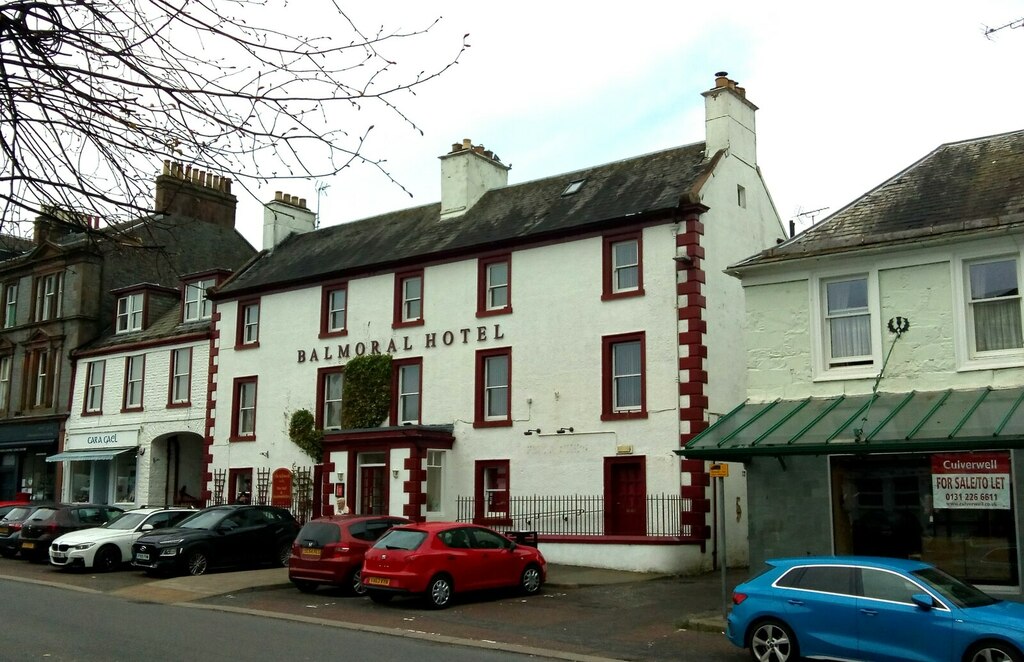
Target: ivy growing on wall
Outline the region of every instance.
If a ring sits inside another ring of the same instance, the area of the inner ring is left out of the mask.
[[[297,446],[317,463],[323,462],[323,431],[315,428],[315,417],[309,410],[299,409],[292,414],[289,423],[289,437]]]
[[[348,429],[370,428],[379,426],[387,417],[390,409],[391,391],[391,370],[392,356],[385,355],[366,355],[353,358],[345,364],[344,381],[342,397],[343,406],[341,423],[343,428]]]

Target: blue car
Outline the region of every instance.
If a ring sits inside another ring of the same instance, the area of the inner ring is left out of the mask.
[[[1024,662],[1024,604],[998,600],[927,563],[912,560],[863,557],[801,557],[769,560],[765,572],[736,587],[725,634],[734,645],[749,649],[753,659],[762,662],[796,662],[800,657],[881,662]]]

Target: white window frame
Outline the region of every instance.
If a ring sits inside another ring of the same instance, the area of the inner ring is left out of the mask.
[[[144,379],[145,365],[145,355],[135,355],[126,357],[125,362],[125,385],[123,407],[125,409],[141,409],[143,405]]]
[[[17,312],[18,282],[16,281],[7,284],[5,288],[4,328],[10,328],[16,325],[17,321]]]
[[[611,291],[615,294],[626,292],[634,292],[639,290],[640,276],[640,240],[634,237],[610,242],[609,247],[611,255]],[[631,244],[635,247],[636,258],[634,262],[630,263],[617,263],[617,256],[616,247],[625,244]],[[619,273],[626,269],[636,269],[636,285],[625,287],[619,287]]]
[[[987,370],[1003,368],[1024,367],[1024,348],[976,352],[973,317],[969,310],[971,293],[969,275],[969,267],[973,264],[1001,261],[1011,259],[1016,260],[1018,290],[1024,285],[1024,260],[1021,253],[1007,253],[998,246],[990,245],[988,250],[976,250],[957,255],[950,262],[953,290],[953,299],[952,304],[955,338],[954,346],[958,371]],[[1022,315],[1024,315],[1024,301],[1022,301]]]
[[[510,386],[511,356],[508,352],[483,357],[483,421],[504,421],[510,419],[510,399],[509,394]],[[504,360],[506,378],[504,383],[491,384],[491,362],[498,359]],[[492,401],[501,403],[504,409],[504,413],[496,414],[490,414]]]
[[[810,325],[812,360],[812,380],[817,381],[825,381],[870,378],[876,377],[881,365],[882,355],[881,316],[879,300],[877,268],[869,270],[850,268],[843,270],[836,270],[818,274],[810,278],[808,282],[810,291]],[[871,349],[870,362],[857,365],[843,366],[830,366],[830,344],[826,336],[830,332],[826,322],[827,310],[826,285],[831,282],[850,280],[865,277],[867,282],[868,307]]]
[[[510,303],[509,298],[509,284],[510,260],[500,260],[488,263],[485,267],[486,287],[486,310],[502,310],[509,307]],[[498,267],[504,267],[504,282],[496,282],[492,275],[492,270]],[[495,303],[496,294],[500,291],[504,293],[504,303]]]
[[[342,430],[343,393],[344,389],[344,373],[340,371],[324,372],[322,414],[324,430]],[[338,394],[336,398],[330,397],[329,381],[334,378],[338,378],[339,382]],[[333,425],[329,424],[330,417],[328,412],[333,408],[337,408],[337,424]]]
[[[212,319],[212,302],[206,296],[206,290],[216,284],[216,279],[208,278],[189,282],[185,286],[183,313],[183,321],[188,322]]]
[[[105,361],[99,360],[88,363],[88,372],[86,385],[85,404],[86,402],[85,410],[87,413],[102,412],[103,387],[105,372]]]
[[[329,290],[327,296],[327,321],[326,319],[327,332],[334,333],[345,331],[347,326],[347,286]],[[334,323],[336,316],[340,316],[341,324],[336,326]]]
[[[422,402],[420,390],[422,378],[422,362],[403,364],[398,367],[398,388],[397,419],[396,424],[400,425],[408,423],[416,424],[420,423]],[[412,398],[416,399],[416,409],[417,415],[414,419],[404,415],[407,408],[406,403]],[[416,368],[416,380],[408,379],[406,375],[409,368]]]
[[[258,383],[254,381],[244,381],[239,383],[237,392],[238,400],[235,404],[237,411],[237,436],[241,438],[255,437],[255,427],[256,403]]]
[[[260,302],[253,302],[243,305],[242,314],[243,326],[241,338],[243,345],[249,345],[258,343],[259,339]]]
[[[117,304],[117,316],[115,333],[119,334],[124,333],[138,331],[142,329],[143,312],[144,304],[144,296],[141,292],[124,296],[119,298]]]
[[[64,272],[60,271],[37,277],[35,285],[35,292],[36,300],[33,321],[37,322],[48,321],[58,319],[62,316],[62,307],[64,276]]]
[[[611,387],[611,407],[613,413],[626,413],[639,412],[643,410],[645,369],[643,358],[643,342],[637,338],[610,343],[609,349],[610,353]],[[636,345],[640,358],[639,372],[633,373],[619,372],[616,360],[616,348],[625,345]],[[634,405],[619,405],[619,380],[627,378],[635,378],[639,380],[640,386],[638,394],[638,402]]]
[[[52,401],[48,403],[49,396],[48,389],[49,366],[52,349],[41,349],[34,353],[36,361],[34,378],[35,384],[35,389],[33,394],[32,403],[32,407],[52,406]]]
[[[11,378],[13,362],[13,358],[10,354],[0,356],[0,411],[8,409],[9,405]]]
[[[423,275],[404,276],[401,281],[402,303],[402,322],[413,322],[423,320]],[[409,285],[414,281],[419,284],[419,292],[418,296],[410,296],[409,289]],[[411,309],[415,304],[419,311],[414,313]]]
[[[426,472],[426,484],[424,490],[426,498],[425,506],[427,515],[441,516],[444,512],[445,480],[445,469],[447,452],[443,450],[427,449],[425,466]]]
[[[191,368],[192,348],[186,347],[173,350],[171,359],[172,363],[171,390],[171,404],[183,404],[191,401]],[[183,384],[183,392],[179,392],[179,383]]]

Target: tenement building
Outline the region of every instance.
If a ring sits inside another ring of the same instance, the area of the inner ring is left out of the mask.
[[[1024,238],[1024,131],[945,144],[799,236],[735,264],[731,269],[745,289],[749,362],[747,399],[686,446],[685,457],[744,463],[749,491],[749,549],[752,566],[773,556],[839,553],[921,558],[972,582],[1020,593],[1024,424],[1024,322],[1020,293]]]
[[[776,243],[783,231],[757,167],[754,107],[737,84],[722,73],[705,96],[706,137],[698,142],[524,183],[508,184],[509,167],[490,150],[465,139],[440,158],[442,201],[319,229],[304,202],[284,193],[266,206],[264,252],[210,293],[215,303],[204,498],[212,503],[287,495],[288,485],[272,478],[312,467],[313,512],[393,513],[419,520],[471,520],[509,530],[536,532],[547,558],[554,562],[637,569],[683,571],[711,567],[709,482],[703,461],[681,461],[673,451],[707,426],[708,413],[733,404],[745,394],[741,283],[722,273],[728,265]],[[729,518],[736,537],[746,529],[746,518]],[[745,549],[737,544],[730,563],[745,563]]]

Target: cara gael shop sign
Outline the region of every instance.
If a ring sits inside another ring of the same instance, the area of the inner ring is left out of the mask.
[[[933,507],[937,509],[1010,509],[1010,454],[1003,452],[984,453],[940,454],[932,455],[932,479]]]

